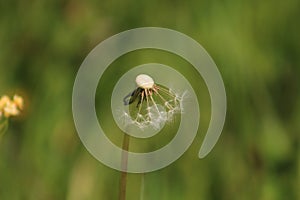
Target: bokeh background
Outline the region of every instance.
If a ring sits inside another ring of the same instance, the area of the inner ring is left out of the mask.
[[[147,50],[129,53],[115,61],[106,73],[106,78],[100,81],[96,99],[98,116],[102,124],[110,131],[109,136],[116,144],[121,143],[122,135],[113,124],[109,111],[110,90],[122,73],[136,65],[149,62],[158,62],[172,66],[186,76],[191,82],[198,95],[201,112],[201,120],[198,136],[185,154],[173,164],[164,169],[144,175],[144,199],[226,199],[265,200],[300,199],[300,149],[299,145],[300,119],[300,28],[297,22],[300,17],[300,0],[277,1],[265,0],[240,1],[236,0],[213,1],[193,0],[188,2],[178,1],[136,1],[106,1],[54,0],[50,1],[30,0],[0,1],[0,95],[18,93],[25,98],[25,109],[22,116],[11,120],[9,129],[0,142],[0,200],[37,199],[65,199],[69,200],[96,199],[118,199],[120,173],[105,166],[92,157],[80,142],[73,123],[71,105],[73,84],[77,71],[87,54],[99,43],[105,39],[124,30],[146,26],[156,26],[174,29],[190,36],[203,45],[215,61],[223,77],[227,92],[228,108],[226,123],[219,141],[209,156],[201,160],[196,158],[210,118],[210,107],[209,95],[201,77],[183,60],[166,52]],[[127,199],[140,199],[141,174],[129,174],[128,179]],[[162,136],[149,142],[132,139],[131,150],[142,151],[142,147],[150,148],[163,146],[172,136],[165,134],[166,139]]]

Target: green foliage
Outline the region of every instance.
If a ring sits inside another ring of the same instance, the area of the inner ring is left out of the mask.
[[[2,118],[4,119],[0,118],[0,141],[1,143],[1,139],[3,135],[4,135],[7,130],[8,126],[8,119],[4,118]]]
[[[224,79],[228,101],[228,111],[225,127],[220,139],[213,151],[203,160],[198,160],[197,155],[210,118],[210,100],[204,83],[188,63],[174,55],[168,53],[148,50],[130,53],[114,62],[107,71],[108,77],[100,80],[97,97],[108,96],[102,101],[97,101],[97,111],[109,112],[109,92],[122,73],[139,64],[150,62],[157,62],[172,66],[186,76],[190,81],[198,95],[201,113],[201,119],[199,133],[193,144],[183,156],[172,165],[162,170],[145,175],[145,199],[259,199],[299,199],[300,171],[299,125],[300,115],[300,56],[300,28],[297,23],[300,16],[300,4],[299,0],[273,1],[239,1],[235,0],[215,1],[126,1],[86,1],[72,0],[62,1],[1,1],[0,6],[0,95],[17,92],[25,97],[26,107],[21,119],[13,119],[7,132],[0,143],[0,199],[10,200],[25,199],[116,199],[118,195],[118,185],[120,173],[101,164],[88,153],[80,141],[74,127],[71,108],[72,89],[77,70],[90,50],[109,36],[128,29],[145,26],[156,26],[174,29],[189,35],[205,47],[215,61]],[[141,180],[138,174],[129,174],[127,199],[138,199]],[[122,136],[117,127],[98,113],[104,126],[111,129],[110,138],[120,147]],[[141,142],[147,146],[147,142],[132,139],[133,148],[138,148],[137,143]],[[150,142],[161,148],[166,140],[157,143],[154,139]]]

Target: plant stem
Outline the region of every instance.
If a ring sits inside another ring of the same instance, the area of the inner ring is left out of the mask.
[[[123,149],[121,157],[121,168],[122,170],[120,180],[120,181],[119,200],[124,200],[126,199],[126,195],[127,177],[127,171],[128,159],[129,141],[130,136],[129,135],[125,133],[123,139],[122,149]]]
[[[5,119],[1,122],[0,120],[0,142],[3,135],[4,135],[8,128],[8,119]]]
[[[144,199],[144,195],[145,183],[145,173],[142,173],[141,176],[141,183],[140,196],[140,200],[143,200]]]

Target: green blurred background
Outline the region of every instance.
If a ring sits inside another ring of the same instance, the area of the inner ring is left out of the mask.
[[[124,30],[146,26],[156,26],[170,28],[184,33],[198,41],[210,54],[219,68],[225,83],[228,101],[228,109],[225,127],[219,141],[209,156],[199,161],[197,157],[210,117],[210,102],[206,87],[201,78],[186,62],[169,53],[150,50],[134,52],[124,56],[114,62],[106,73],[106,79],[101,79],[97,93],[97,109],[99,118],[102,124],[111,130],[109,137],[117,143],[121,142],[122,136],[114,126],[109,118],[108,104],[111,87],[122,73],[136,65],[149,62],[158,62],[172,66],[188,77],[198,94],[202,119],[197,137],[186,153],[173,164],[161,170],[145,175],[144,199],[223,199],[230,200],[234,199],[265,200],[300,199],[300,149],[299,145],[300,119],[300,38],[300,28],[297,22],[300,17],[300,1],[296,0],[277,1],[265,0],[241,1],[235,0],[211,1],[195,0],[187,2],[175,1],[87,1],[74,0],[62,1],[19,0],[19,1],[0,1],[0,95],[17,93],[25,97],[25,110],[22,116],[11,120],[10,127],[0,143],[0,200],[37,199],[66,199],[70,200],[95,199],[118,199],[120,173],[105,166],[92,157],[80,142],[73,123],[71,105],[73,84],[77,71],[87,54],[99,43],[105,39]],[[140,199],[141,174],[129,174],[127,199]],[[154,146],[158,147],[163,146],[170,138],[147,142],[132,139],[132,148],[140,149],[139,142],[148,147]],[[102,113],[108,113],[107,119]]]

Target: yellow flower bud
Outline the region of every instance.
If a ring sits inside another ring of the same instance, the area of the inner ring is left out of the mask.
[[[2,96],[0,100],[0,110],[2,110],[10,101],[9,97],[5,95],[6,96]]]
[[[18,108],[22,110],[23,109],[24,101],[23,103],[23,98],[17,95],[14,95],[13,100],[13,101],[16,105]]]
[[[16,104],[12,102],[8,102],[6,106],[3,110],[4,110],[4,115],[7,119],[8,118],[11,116],[15,116],[19,115],[20,112],[19,111]]]

